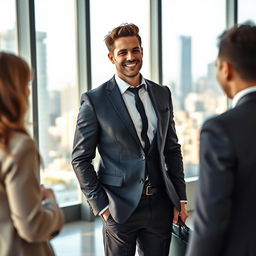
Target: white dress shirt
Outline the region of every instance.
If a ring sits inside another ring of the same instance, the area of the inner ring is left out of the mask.
[[[115,74],[115,79],[122,95],[124,101],[129,113],[134,125],[138,136],[143,147],[145,146],[144,142],[141,137],[142,126],[142,122],[141,117],[136,107],[135,102],[135,94],[128,90],[129,87],[133,88],[135,87],[128,84],[128,83],[124,81],[116,75]],[[157,117],[153,106],[147,89],[147,85],[145,80],[142,76],[141,81],[141,83],[137,87],[144,84],[145,86],[139,90],[139,96],[143,104],[148,121],[148,129],[147,133],[150,143],[151,143],[153,139],[156,132],[157,126]]]

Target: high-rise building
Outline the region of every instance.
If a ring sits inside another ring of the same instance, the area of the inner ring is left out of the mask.
[[[49,110],[50,122],[50,126],[55,126],[56,124],[56,119],[61,116],[61,91],[59,90],[50,90],[49,93],[49,104],[50,108]]]
[[[47,166],[50,160],[49,157],[49,149],[48,145],[49,139],[49,134],[48,130],[50,121],[49,118],[49,97],[48,93],[47,64],[47,50],[45,40],[47,38],[47,34],[44,32],[36,32],[37,48],[37,59],[38,93],[38,106],[39,106],[38,110],[39,114],[38,116],[39,120],[38,121],[39,123],[34,125],[38,125],[39,133],[39,141],[40,151],[42,155],[45,166]]]
[[[180,36],[180,69],[179,90],[180,109],[185,111],[185,100],[187,96],[191,91],[192,93],[192,80],[191,59],[191,37],[189,36],[182,36],[184,35]]]

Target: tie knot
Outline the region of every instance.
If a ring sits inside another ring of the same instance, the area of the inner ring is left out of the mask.
[[[134,88],[130,87],[127,89],[133,93],[133,94],[137,94],[138,95],[139,90],[142,88],[144,88],[144,84],[141,85],[137,87],[132,87]]]

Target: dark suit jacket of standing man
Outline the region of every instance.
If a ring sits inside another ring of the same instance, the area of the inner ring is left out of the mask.
[[[81,188],[93,210],[95,215],[99,214],[105,207],[109,205],[110,214],[117,223],[124,223],[137,207],[142,193],[145,174],[145,157],[146,157],[132,121],[114,77],[97,88],[82,95],[81,102],[81,106],[78,117],[74,142],[73,159],[72,163],[80,184]],[[160,168],[159,173],[163,178],[166,191],[176,209],[180,210],[180,200],[186,200],[185,186],[181,152],[178,142],[174,126],[172,101],[170,92],[168,87],[158,85],[148,80],[146,80],[150,97],[158,119],[157,138],[157,146],[160,158]],[[92,164],[95,154],[96,147],[97,147],[101,158],[99,169],[96,173]]]
[[[256,195],[256,151],[255,147],[256,143],[256,92],[245,95],[238,101],[236,107],[219,116],[208,121],[203,126],[201,134],[201,159],[200,188],[200,196],[197,200],[197,204],[195,216],[195,230],[191,240],[187,255],[192,256],[252,256],[256,255],[255,225]]]
[[[200,156],[200,171],[199,188],[194,221],[194,228],[188,249],[187,256],[256,256],[256,238],[255,234],[256,226],[255,216],[256,206],[256,98],[256,26],[243,24],[226,30],[219,38],[219,53],[216,63],[217,78],[228,97],[232,99],[233,108],[223,114],[208,121],[203,125],[201,133]]]

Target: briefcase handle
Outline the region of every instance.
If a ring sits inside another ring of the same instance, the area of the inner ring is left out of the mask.
[[[189,239],[190,229],[182,220],[179,216],[178,219],[178,225],[173,224],[178,228],[173,228],[173,233],[175,234],[187,243]]]
[[[188,231],[186,232],[190,232],[190,228],[183,222],[180,216],[178,216],[178,222],[180,233],[182,229]]]

